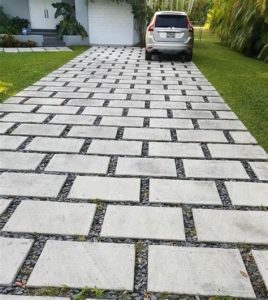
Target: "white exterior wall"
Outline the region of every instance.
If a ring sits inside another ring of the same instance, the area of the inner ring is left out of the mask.
[[[88,0],[75,0],[76,18],[79,23],[84,27],[87,32],[89,31],[88,18]]]
[[[88,0],[88,9],[89,31],[89,38],[90,44],[101,45],[134,45],[134,18],[132,12],[131,5],[123,2],[121,2],[118,4],[109,0],[98,0],[94,2]]]
[[[15,17],[17,16],[21,18],[28,19],[30,22],[30,18],[29,9],[28,0],[0,0],[0,7],[1,5],[4,9],[4,12],[11,16]]]

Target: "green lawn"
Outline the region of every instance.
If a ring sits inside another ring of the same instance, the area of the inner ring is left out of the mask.
[[[0,102],[9,97],[15,94],[26,87],[53,71],[87,49],[89,47],[74,47],[72,52],[53,52],[25,53],[0,53]]]
[[[222,45],[212,33],[204,32],[202,42],[196,41],[195,48],[194,61],[210,82],[212,83],[232,109],[243,122],[248,129],[255,137],[261,146],[263,146],[268,152],[268,64],[251,58],[246,57]]]

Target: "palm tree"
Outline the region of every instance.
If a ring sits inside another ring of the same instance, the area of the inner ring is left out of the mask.
[[[264,47],[268,48],[268,0],[214,0],[214,5],[212,10],[211,23],[211,29],[215,31],[226,44],[232,48],[245,53],[248,55],[253,55],[257,56],[263,49]]]

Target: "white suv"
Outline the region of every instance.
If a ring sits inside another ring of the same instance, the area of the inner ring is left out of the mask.
[[[163,11],[159,12],[156,12],[151,22],[147,28],[146,35],[146,47],[145,60],[151,60],[153,54],[167,53],[168,54],[182,54],[186,61],[191,61],[193,56],[194,34],[194,30],[192,26],[186,13],[185,12],[169,11]]]

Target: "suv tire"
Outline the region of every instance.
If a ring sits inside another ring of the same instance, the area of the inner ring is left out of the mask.
[[[151,61],[152,57],[152,54],[150,52],[146,51],[145,52],[145,60],[150,61]]]
[[[185,60],[189,62],[192,61],[193,57],[193,52],[190,52],[185,55]]]

